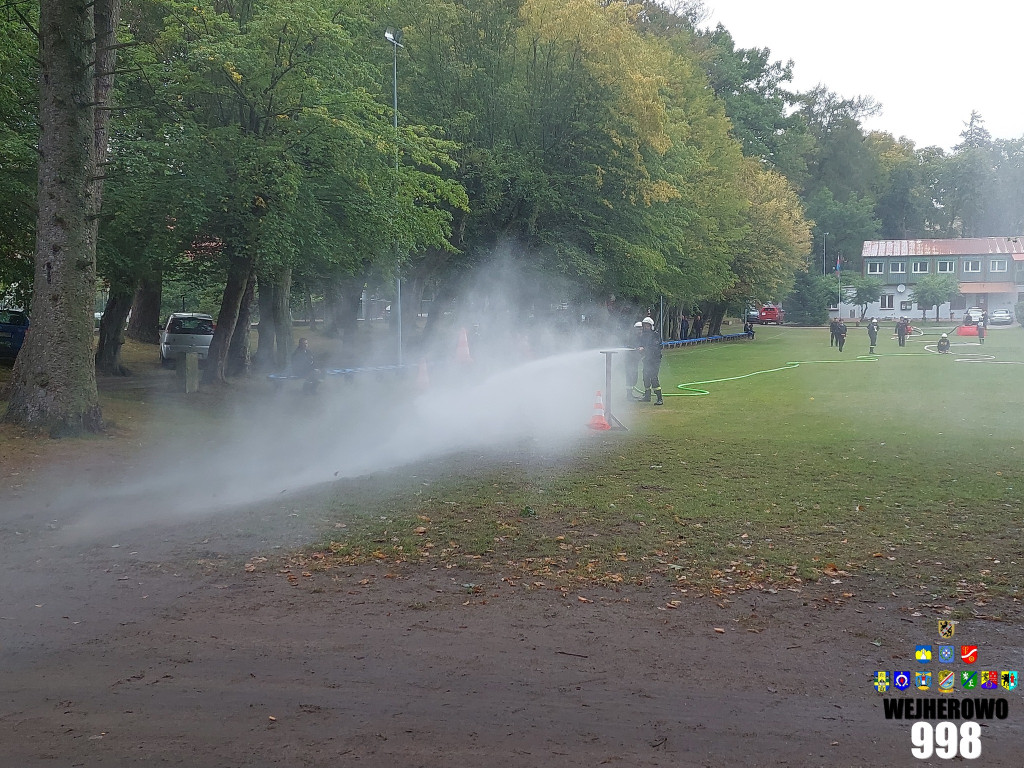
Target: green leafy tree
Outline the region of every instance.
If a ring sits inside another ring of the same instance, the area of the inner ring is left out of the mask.
[[[406,123],[396,136],[381,85],[382,44],[371,48],[369,7],[338,8],[325,0],[196,3],[168,0],[141,6],[161,23],[143,41],[151,56],[142,64],[136,87],[140,102],[149,103],[155,119],[137,125],[143,137],[167,145],[162,160],[168,174],[191,185],[186,205],[174,207],[174,228],[192,249],[212,247],[219,256],[225,286],[204,380],[221,381],[238,336],[233,332],[247,306],[254,275],[280,298],[274,304],[286,309],[293,271],[355,270],[366,263],[394,262],[395,242],[405,251],[427,246],[446,247],[453,210],[466,205],[460,186],[443,175],[452,146],[421,126]],[[290,323],[278,323],[277,343],[286,350],[290,345]]]
[[[786,319],[800,325],[824,325],[828,320],[828,307],[836,296],[835,280],[811,272],[801,271],[796,274],[794,288],[786,300]]]
[[[878,220],[878,235],[884,239],[904,239],[926,237],[926,226],[931,200],[926,182],[926,165],[920,154],[916,152],[913,143],[905,139],[896,142],[889,134],[873,132],[866,138],[879,162],[879,173],[876,185],[875,197],[876,201],[875,214]]]
[[[695,33],[694,44],[697,60],[707,74],[709,83],[715,94],[722,100],[736,136],[742,144],[745,156],[759,158],[784,175],[796,189],[801,190],[808,181],[808,162],[815,144],[804,116],[795,111],[798,96],[787,87],[792,80],[793,62],[772,61],[769,48],[736,48],[731,33],[721,24],[714,29]],[[653,16],[652,26],[662,19]]]
[[[37,114],[39,100],[37,78],[38,42],[29,25],[9,10],[0,15],[0,70],[3,74],[3,85],[0,89],[0,208],[5,213],[0,219],[0,301],[19,306],[28,306],[33,275],[33,241],[35,221]]]
[[[869,304],[879,300],[884,285],[883,281],[877,278],[863,276],[856,274],[848,275],[844,273],[842,286],[844,290],[844,303],[850,303],[860,307],[860,320],[863,321]]]
[[[911,299],[918,304],[922,312],[922,319],[926,316],[927,308],[935,307],[935,321],[939,320],[939,305],[949,302],[955,297],[960,295],[959,283],[955,276],[946,274],[929,274],[922,276],[914,286]]]

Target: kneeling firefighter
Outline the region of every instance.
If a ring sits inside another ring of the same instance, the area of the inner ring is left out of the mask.
[[[659,373],[662,356],[662,340],[660,334],[655,330],[653,318],[645,317],[642,321],[643,329],[640,348],[643,356],[643,376],[645,391],[642,402],[651,402],[652,389],[656,398],[655,405],[664,405],[662,390],[659,378]]]

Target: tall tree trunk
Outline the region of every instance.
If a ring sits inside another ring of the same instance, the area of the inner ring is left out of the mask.
[[[151,344],[159,343],[160,331],[160,313],[162,297],[162,273],[158,271],[150,275],[146,275],[140,278],[133,300],[126,334],[128,338],[144,343]]]
[[[358,328],[358,322],[359,310],[363,292],[366,286],[366,278],[363,274],[355,277],[348,277],[340,280],[338,284],[340,304],[339,328],[346,343],[351,343]]]
[[[15,365],[6,421],[26,426],[48,428],[52,436],[102,430],[102,415],[97,395],[93,351],[93,307],[96,278],[96,240],[102,192],[101,166],[107,143],[107,110],[115,63],[114,36],[120,12],[120,0],[73,1],[41,0],[39,24],[40,66],[39,151],[36,241],[31,330]]]
[[[257,277],[257,302],[260,316],[257,332],[257,350],[255,355],[254,366],[257,370],[273,370],[276,366],[276,340],[277,334],[273,310],[274,300],[274,283],[268,275],[262,274]]]
[[[314,300],[311,292],[307,290],[304,294],[304,299],[306,311],[307,323],[310,328],[316,327],[316,320],[314,308]]]
[[[252,256],[233,253],[229,255],[228,275],[217,320],[217,326],[209,349],[202,381],[207,385],[223,383],[225,379],[228,352],[238,318],[241,305],[253,267]]]
[[[100,323],[95,362],[96,372],[101,374],[126,376],[131,374],[122,364],[121,351],[124,340],[124,327],[128,314],[131,309],[133,292],[130,285],[121,280],[115,279],[111,284],[108,297]]]
[[[725,305],[716,303],[708,305],[705,315],[706,323],[705,336],[720,335],[722,323],[725,315]]]
[[[413,274],[409,279],[405,281],[402,290],[402,325],[403,345],[406,349],[414,352],[422,340],[419,325],[419,315],[426,284],[423,274]]]
[[[325,316],[325,329],[326,335],[332,338],[339,338],[342,334],[342,293],[339,278],[327,277],[323,280]]]
[[[275,323],[276,340],[276,367],[281,370],[287,366],[293,345],[293,331],[290,310],[291,268],[284,268],[275,276],[272,311]]]
[[[248,373],[250,365],[250,347],[249,343],[252,312],[252,304],[255,291],[256,277],[254,273],[249,277],[242,299],[234,332],[229,346],[227,366],[227,372],[229,376],[243,376]]]
[[[447,306],[455,296],[455,291],[451,280],[444,280],[440,284],[434,294],[431,309],[423,329],[422,340],[425,345],[434,337],[441,323],[443,316],[443,308]]]

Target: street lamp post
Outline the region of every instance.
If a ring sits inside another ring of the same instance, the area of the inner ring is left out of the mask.
[[[388,27],[385,32],[385,37],[393,46],[393,122],[395,138],[395,167],[394,214],[394,246],[396,262],[396,297],[393,308],[393,315],[397,323],[397,363],[400,367],[403,363],[403,350],[402,327],[400,262],[399,255],[399,245],[397,232],[399,156],[397,72],[397,55],[398,48],[403,47],[401,43],[403,34],[401,29]]]

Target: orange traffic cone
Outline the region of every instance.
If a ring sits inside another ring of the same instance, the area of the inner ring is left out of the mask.
[[[427,362],[424,357],[419,364],[416,385],[417,389],[422,392],[429,389],[429,378]]]
[[[596,430],[609,430],[612,428],[605,417],[604,405],[603,404],[602,392],[599,389],[596,393],[593,416],[587,426],[591,429]]]
[[[461,364],[464,363],[473,363],[470,353],[467,332],[465,328],[461,328],[459,335],[456,353],[456,362]]]

